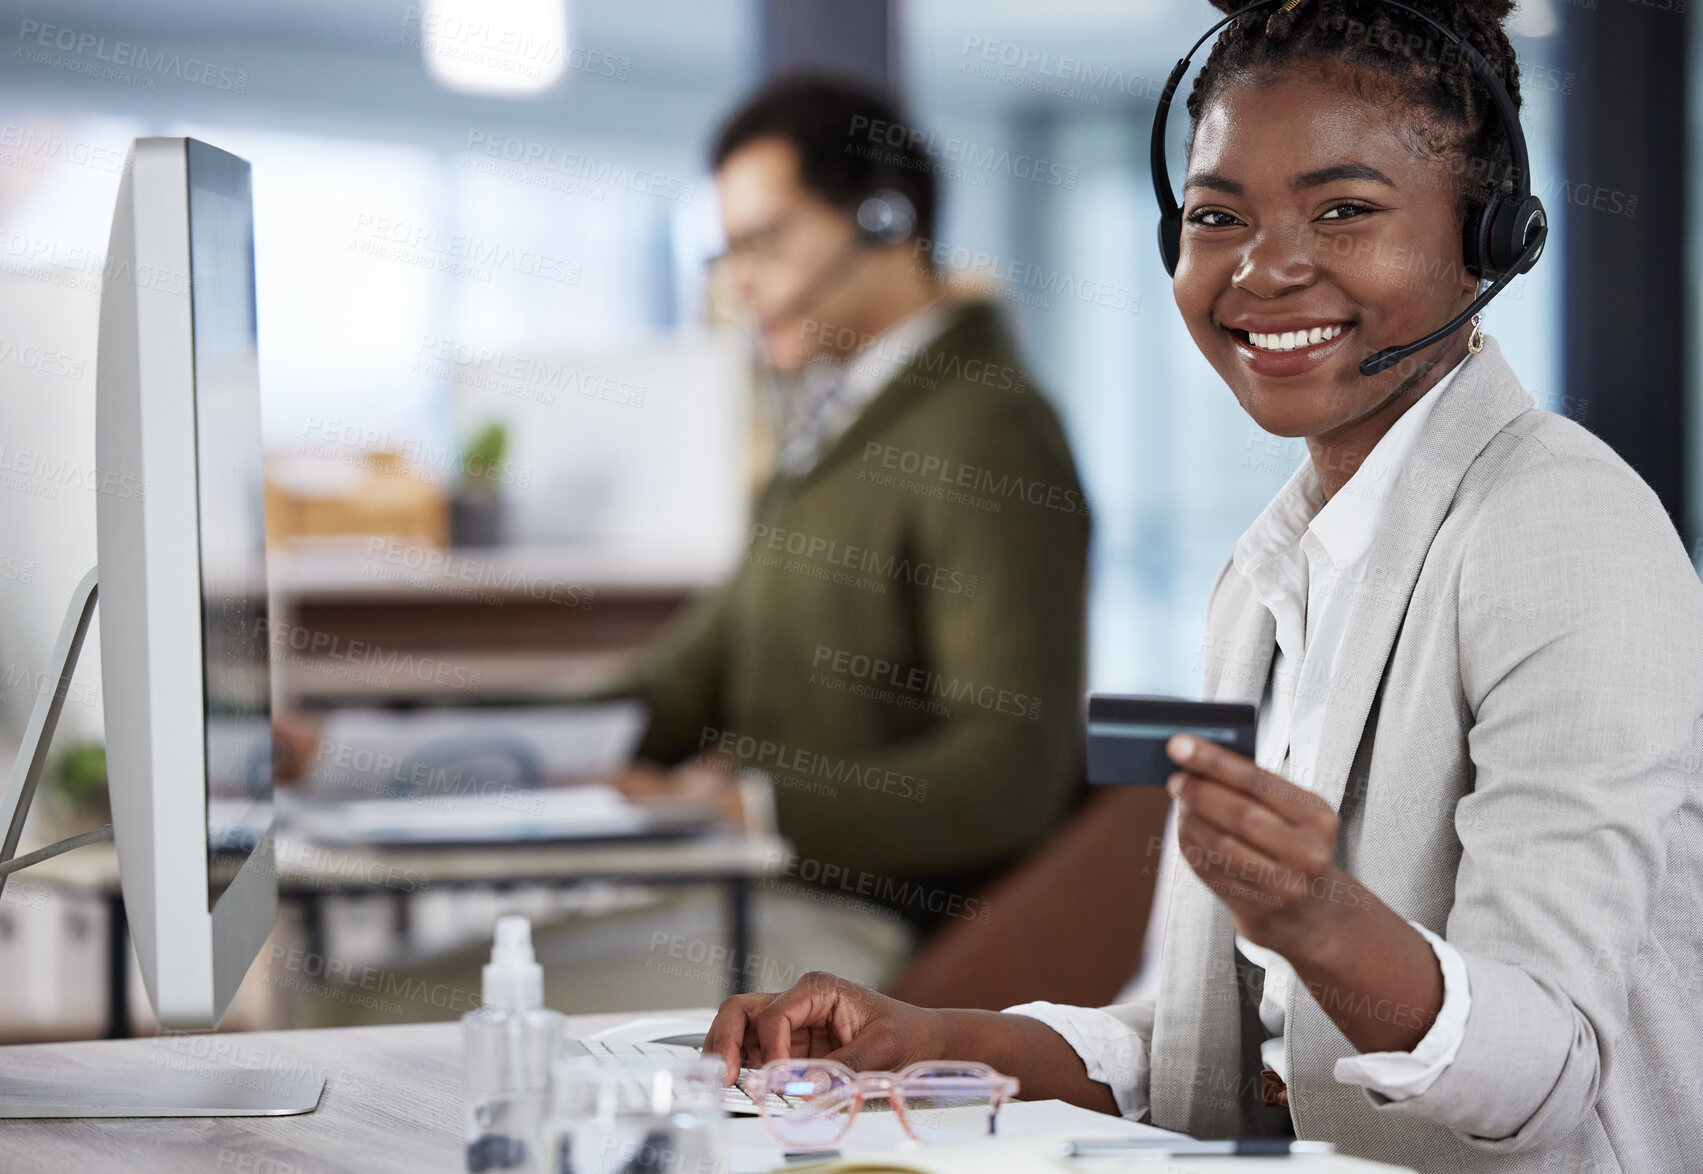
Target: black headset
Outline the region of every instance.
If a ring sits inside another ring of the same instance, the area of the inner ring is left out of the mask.
[[[1540,255],[1547,237],[1547,217],[1541,201],[1532,194],[1526,142],[1513,103],[1492,68],[1469,42],[1431,17],[1395,0],[1380,0],[1424,21],[1457,46],[1490,96],[1510,139],[1514,175],[1500,183],[1476,217],[1469,211],[1462,235],[1466,270],[1491,284],[1467,308],[1442,328],[1413,343],[1379,351],[1360,363],[1361,374],[1372,376],[1447,337],[1478,312],[1516,276],[1530,270]],[[1203,43],[1236,18],[1278,0],[1254,0],[1209,28],[1174,68],[1158,101],[1151,139],[1151,170],[1160,212],[1158,244],[1167,273],[1174,275],[1181,252],[1182,210],[1172,192],[1165,155],[1166,121],[1173,97],[1192,59]]]
[[[918,217],[914,201],[897,187],[885,186],[869,192],[859,203],[855,215],[858,236],[866,243],[878,246],[890,246],[904,243],[912,238],[916,230]]]
[[[853,212],[853,234],[785,305],[779,313],[792,316],[812,307],[848,276],[866,249],[901,245],[914,238],[918,225],[918,214],[914,199],[897,185],[909,186],[897,172],[886,176],[879,176],[859,200]]]

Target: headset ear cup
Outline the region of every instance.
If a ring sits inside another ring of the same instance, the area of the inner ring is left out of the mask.
[[[1505,185],[1491,194],[1483,206],[1469,212],[1465,222],[1466,236],[1465,262],[1467,269],[1482,281],[1494,281],[1502,271],[1500,260],[1495,248],[1494,231],[1498,217],[1505,206],[1505,195],[1511,185]]]
[[[1544,211],[1540,200],[1530,195],[1522,196],[1515,191],[1512,181],[1505,179],[1494,195],[1481,221],[1482,256],[1485,266],[1484,277],[1492,281],[1514,268],[1526,243],[1526,230],[1534,216],[1544,223]],[[1537,260],[1535,255],[1525,268]]]
[[[892,188],[883,188],[872,192],[861,202],[855,214],[855,220],[859,234],[871,245],[890,246],[904,243],[913,236],[917,223],[917,213],[913,201],[904,193]]]
[[[1181,217],[1162,214],[1158,223],[1158,243],[1162,261],[1168,274],[1174,277],[1180,258]]]
[[[1504,201],[1499,208],[1496,220],[1491,229],[1491,239],[1498,271],[1505,272],[1515,267],[1528,239],[1528,229],[1535,233],[1535,225],[1546,224],[1546,214],[1540,200],[1533,195],[1521,199]],[[1521,271],[1529,270],[1538,258],[1535,254],[1523,264]]]
[[[1462,236],[1463,265],[1466,272],[1476,277],[1482,277],[1482,255],[1481,237],[1483,229],[1483,217],[1478,205],[1468,205],[1463,222]]]

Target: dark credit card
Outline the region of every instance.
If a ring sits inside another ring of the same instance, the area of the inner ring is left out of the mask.
[[[1087,700],[1087,774],[1091,784],[1163,786],[1169,775],[1179,769],[1164,750],[1169,737],[1182,732],[1220,743],[1252,759],[1255,751],[1256,706],[1246,702],[1198,702],[1166,697],[1093,694]]]

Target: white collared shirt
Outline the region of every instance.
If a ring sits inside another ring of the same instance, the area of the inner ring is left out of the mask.
[[[955,305],[939,295],[843,359],[812,358],[801,373],[802,396],[790,420],[777,457],[777,467],[784,473],[796,477],[808,471],[861,413],[868,403],[907,366],[919,350],[933,343],[950,323]]]
[[[1440,394],[1460,370],[1459,363],[1391,426],[1347,482],[1326,502],[1312,472],[1295,479],[1237,543],[1232,559],[1275,619],[1277,648],[1259,712],[1255,762],[1301,786],[1312,788],[1328,687],[1339,661],[1353,595],[1351,585],[1360,580],[1387,501]],[[1423,1094],[1451,1063],[1463,1040],[1470,999],[1464,960],[1451,945],[1424,927],[1410,921],[1431,945],[1443,972],[1444,1002],[1436,1021],[1412,1052],[1363,1053],[1338,1060],[1333,1073],[1339,1082],[1363,1085],[1397,1101]],[[1122,1021],[1102,1010],[1037,1002],[1006,1009],[1048,1022],[1080,1054],[1091,1079],[1108,1084],[1124,1117],[1140,1117],[1148,1106],[1148,1055],[1138,1035]],[[1262,1061],[1288,1081],[1284,1041],[1285,1000],[1295,972],[1283,958],[1236,935],[1237,950],[1266,972],[1259,1016],[1270,1037],[1261,1044]],[[1166,826],[1166,860],[1179,861],[1174,816]],[[1153,918],[1162,926],[1168,883],[1156,892]],[[1163,929],[1148,935],[1148,950],[1161,948]]]

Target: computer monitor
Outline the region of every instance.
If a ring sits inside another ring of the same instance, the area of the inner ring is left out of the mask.
[[[116,202],[100,305],[96,407],[97,566],[77,589],[53,654],[57,688],[39,696],[0,809],[0,885],[12,859],[98,591],[108,781],[125,911],[144,982],[162,1028],[195,1029],[216,1027],[275,923],[277,908],[272,799],[270,672],[251,178],[246,161],[192,138],[142,138],[134,142]],[[313,1111],[324,1081],[312,1072],[161,1071],[86,1072],[74,1085],[9,1087],[0,1072],[0,1117],[275,1115]],[[33,856],[76,845],[77,837]]]
[[[207,1029],[217,1024],[275,922],[277,903],[272,839],[270,697],[251,181],[246,161],[192,138],[136,139],[116,203],[101,302],[97,378],[96,455],[101,661],[110,795],[126,912],[144,982],[162,1027]]]

